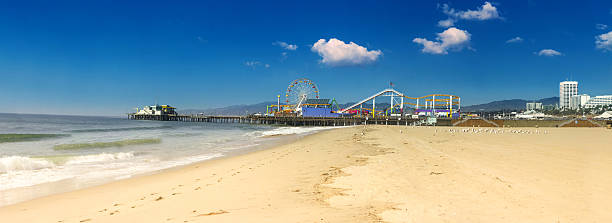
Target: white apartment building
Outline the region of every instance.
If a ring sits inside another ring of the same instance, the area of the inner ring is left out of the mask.
[[[536,102],[528,102],[530,103],[526,103],[526,109],[527,111],[534,110],[542,110],[542,103]]]
[[[560,101],[559,105],[561,109],[568,108],[570,108],[570,105],[571,97],[578,94],[578,82],[576,81],[562,81],[564,82],[560,82],[559,90],[560,88],[559,95]]]
[[[590,98],[584,106],[586,108],[593,108],[597,106],[612,105],[612,95],[603,95],[601,96],[597,96]]]
[[[589,95],[585,94],[580,94],[582,95],[575,95],[570,98],[570,108],[573,109],[578,109],[584,107],[590,99],[591,98]]]

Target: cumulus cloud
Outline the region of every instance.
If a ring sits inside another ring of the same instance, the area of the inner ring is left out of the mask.
[[[604,51],[612,51],[612,31],[609,32],[604,34],[599,35],[595,37],[596,41],[595,40],[596,47],[597,49],[601,49]]]
[[[468,44],[471,37],[471,34],[466,31],[451,27],[441,33],[437,33],[436,41],[431,41],[424,38],[417,38],[413,39],[413,42],[423,45],[422,53],[441,54],[448,54],[448,50],[454,49],[459,50],[464,46]]]
[[[298,47],[297,45],[289,44],[285,42],[279,41],[276,42],[272,44],[275,45],[276,45],[281,47],[287,50],[291,50],[293,51],[297,49]]]
[[[466,20],[480,20],[501,19],[499,12],[496,7],[489,2],[486,2],[476,10],[467,10],[463,11],[450,8],[448,4],[443,4],[441,7],[443,12],[450,17],[448,19],[439,21],[438,25],[442,27],[448,27],[453,26],[456,21],[461,19]]]
[[[518,37],[515,37],[506,41],[506,43],[518,43],[523,42],[523,39],[522,38],[517,36]]]
[[[332,66],[348,66],[369,64],[377,61],[382,54],[381,50],[370,50],[353,42],[346,43],[335,38],[332,38],[328,40],[322,39],[318,40],[312,47],[311,50],[319,54],[322,58],[320,62]]]
[[[603,30],[604,30],[608,28],[608,25],[604,24],[596,24],[596,29]]]
[[[542,56],[548,56],[550,57],[555,56],[559,56],[563,54],[555,50],[551,49],[543,49],[538,52],[537,51],[537,55]]]
[[[483,5],[476,10],[458,11],[454,9],[450,8],[445,4],[443,7],[445,15],[446,14],[453,17],[468,20],[482,20],[497,19],[501,18],[497,9],[497,8],[490,3],[486,1]]]

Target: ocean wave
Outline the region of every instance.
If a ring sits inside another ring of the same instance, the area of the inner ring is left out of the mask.
[[[89,155],[77,156],[69,158],[65,164],[66,165],[83,164],[88,163],[105,162],[109,161],[126,160],[134,158],[134,153],[132,152],[120,152],[118,153],[105,153]]]
[[[171,129],[175,127],[173,126],[156,126],[154,127],[135,127],[115,128],[111,128],[103,129],[105,128],[91,129],[82,129],[72,130],[68,132],[78,133],[97,132],[108,132],[125,131],[129,131],[148,130],[167,129]]]
[[[53,147],[54,150],[75,150],[82,149],[99,148],[116,147],[120,147],[134,145],[153,144],[157,144],[161,143],[161,138],[150,138],[148,139],[132,139],[115,141],[107,142],[81,143],[69,144],[60,144]]]
[[[0,143],[11,142],[12,142],[34,141],[49,138],[54,138],[67,136],[69,135],[63,134],[0,134]]]
[[[53,167],[56,165],[52,162],[44,159],[38,158],[34,158],[18,156],[7,156],[0,158],[0,173],[5,173],[14,171],[25,170],[35,170]]]
[[[264,137],[268,137],[284,135],[302,134],[311,133],[318,131],[335,128],[340,128],[338,127],[279,127],[274,129],[261,131],[257,131],[248,133],[246,133],[247,136]]]
[[[59,166],[74,165],[106,162],[111,161],[128,160],[134,158],[134,152],[120,152],[118,153],[105,153],[88,155],[74,156],[50,156],[34,157],[12,156],[7,156],[0,158],[0,173],[6,173],[16,171],[33,170],[37,170]]]

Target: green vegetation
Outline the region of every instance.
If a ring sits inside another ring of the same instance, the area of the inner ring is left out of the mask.
[[[0,143],[13,142],[34,141],[49,138],[53,138],[66,136],[68,135],[62,134],[0,134]]]
[[[72,144],[64,144],[56,145],[52,148],[55,150],[72,150],[83,149],[96,148],[119,147],[133,145],[152,144],[156,144],[161,143],[161,139],[157,138],[152,138],[148,139],[136,139],[124,140],[109,142],[82,143]]]

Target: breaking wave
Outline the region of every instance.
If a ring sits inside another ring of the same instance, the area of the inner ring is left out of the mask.
[[[134,152],[121,152],[119,153],[106,153],[77,156],[60,156],[38,157],[8,156],[0,158],[0,173],[6,173],[15,171],[32,170],[36,170],[55,167],[59,165],[72,165],[107,162],[111,161],[128,160],[134,158]]]
[[[53,162],[43,159],[18,156],[7,156],[0,158],[0,173],[5,173],[13,171],[26,170],[35,170],[53,167],[55,166]]]
[[[270,137],[275,136],[286,135],[301,134],[312,133],[323,130],[335,128],[341,128],[339,127],[279,127],[274,129],[262,131],[257,131],[249,133],[247,133],[248,136],[263,137]]]

